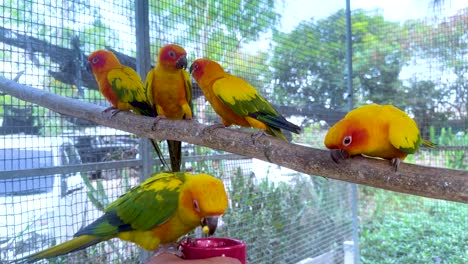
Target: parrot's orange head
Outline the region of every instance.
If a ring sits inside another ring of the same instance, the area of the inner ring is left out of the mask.
[[[176,69],[186,69],[188,64],[187,59],[187,53],[184,48],[175,44],[170,44],[162,47],[159,52],[158,57],[158,64],[164,65],[164,67]]]
[[[350,155],[354,155],[361,154],[363,147],[364,149],[368,140],[368,135],[367,130],[355,123],[350,120],[342,119],[329,129],[325,138],[324,142],[325,146],[329,149],[339,149],[344,150]]]
[[[214,61],[205,58],[201,58],[194,61],[190,67],[189,71],[200,86],[203,86],[204,82],[208,83],[221,77],[224,75],[224,70],[221,65]]]
[[[88,64],[91,68],[94,74],[98,73],[105,72],[113,68],[117,65],[121,65],[117,57],[112,52],[105,50],[97,50],[88,56]]]
[[[180,213],[184,217],[184,221],[189,221],[196,225],[200,225],[204,227],[208,227],[208,234],[213,234],[217,226],[218,217],[225,213],[228,205],[228,198],[222,181],[206,174],[191,175],[186,174],[188,178],[184,189],[181,193],[181,197],[182,205],[180,209]]]

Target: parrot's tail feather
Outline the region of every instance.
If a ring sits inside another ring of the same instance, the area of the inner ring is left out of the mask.
[[[149,104],[150,103],[144,102],[133,101],[128,103],[139,113],[136,114],[138,114],[150,117],[154,117],[158,116],[154,113],[153,107]]]
[[[155,151],[157,154],[160,161],[164,167],[168,167],[166,160],[165,161],[164,156],[158,144],[155,139],[150,139],[151,142],[153,146]]]
[[[79,250],[86,248],[108,239],[108,238],[97,237],[95,236],[84,235],[84,236],[77,237],[73,239],[39,252],[28,256],[18,261],[22,262],[31,263],[37,261],[41,259],[46,259],[70,253]]]
[[[289,141],[284,135],[281,131],[281,130],[276,128],[270,127],[268,127],[266,131],[269,134],[273,136],[281,139],[287,142],[289,142]]]
[[[181,156],[181,141],[167,140],[168,148],[169,150],[170,160],[172,172],[180,172],[182,159]]]
[[[256,113],[256,115],[254,118],[265,123],[266,124],[271,127],[287,130],[294,133],[299,134],[302,132],[302,129],[298,126],[286,120],[284,117],[280,116],[275,116],[270,114]]]
[[[425,139],[422,139],[421,141],[422,145],[424,145],[428,147],[431,147],[432,148],[437,146],[437,144]]]

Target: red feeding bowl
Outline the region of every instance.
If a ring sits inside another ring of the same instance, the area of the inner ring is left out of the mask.
[[[184,241],[180,244],[180,249],[183,254],[185,259],[202,259],[221,256],[231,257],[240,260],[242,264],[246,264],[246,245],[243,241],[235,239],[227,238],[200,238],[198,239],[188,239]]]

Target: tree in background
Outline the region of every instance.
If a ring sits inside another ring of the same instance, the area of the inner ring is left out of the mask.
[[[347,70],[344,66],[345,54],[345,31],[340,29],[345,26],[344,11],[340,12],[324,20],[317,22],[313,20],[301,22],[291,33],[276,32],[272,39],[277,43],[273,50],[271,65],[273,69],[272,77],[275,100],[281,104],[298,105],[304,105],[310,103],[335,107],[343,105],[343,94],[346,90],[344,77]],[[331,23],[338,27],[332,28]]]
[[[286,103],[285,98],[290,102],[300,105],[313,103],[333,109],[346,109],[346,43],[345,16],[344,10],[339,10],[338,12],[324,19],[316,21],[312,20],[300,23],[291,33],[275,33],[274,40],[278,43],[274,49],[272,59],[273,74],[272,78],[275,86],[276,99],[282,103]],[[376,14],[368,14],[360,9],[352,13],[353,51],[353,63],[354,67],[353,80],[355,87],[358,92],[357,103],[369,101],[380,103],[391,103],[401,90],[401,83],[397,78],[404,62],[405,54],[404,50],[399,46],[398,37],[401,33],[401,28],[398,23],[385,21],[382,15]]]
[[[395,105],[401,107],[400,101],[403,92],[402,83],[399,77],[401,70],[409,56],[405,48],[401,43],[407,36],[400,25],[398,23],[386,21],[383,16],[376,14],[370,14],[362,10],[358,10],[352,14],[353,75],[353,82],[356,104],[371,102],[379,104],[386,104],[390,103]]]
[[[355,105],[371,103],[392,104],[412,114],[420,124],[422,130],[428,132],[430,126],[442,127],[447,125],[447,118],[461,119],[465,127],[460,130],[466,130],[468,121],[468,87],[466,79],[468,72],[468,65],[466,59],[468,33],[465,29],[468,15],[468,8],[438,24],[422,20],[407,21],[403,24],[386,21],[381,14],[356,10],[352,13],[353,83]],[[346,55],[345,12],[341,10],[331,16],[317,21],[311,20],[302,22],[290,33],[276,33],[273,40],[278,44],[274,47],[271,62],[275,100],[283,104],[309,105],[314,104],[337,110],[346,110]],[[406,65],[405,71],[412,73],[413,77],[408,80],[402,79],[401,74]]]
[[[239,51],[242,44],[248,42],[257,40],[261,34],[274,28],[278,23],[280,16],[275,11],[276,0],[233,1],[228,0],[218,1],[211,0],[207,1],[183,0],[185,1],[152,1],[150,4],[150,10],[156,16],[157,23],[149,30],[156,30],[160,36],[156,37],[167,41],[171,40],[179,42],[183,45],[194,47],[196,58],[207,57],[218,62],[222,63],[231,59],[229,56],[235,51]]]
[[[437,131],[443,127],[449,116],[449,114],[440,110],[442,106],[447,104],[447,100],[445,100],[447,92],[437,88],[434,82],[425,80],[419,81],[411,78],[409,87],[406,89],[407,95],[401,98],[401,103],[407,111],[413,114],[415,120],[419,126],[422,137],[426,138],[430,138],[430,127],[434,127]]]
[[[425,20],[413,20],[405,22],[405,27],[409,35],[407,41],[414,57],[421,59],[428,69],[438,69],[440,74],[431,76],[437,90],[442,97],[436,97],[435,99],[444,103],[444,107],[439,108],[439,112],[445,113],[452,118],[461,120],[463,124],[462,130],[468,129],[468,65],[467,61],[468,43],[468,32],[466,29],[468,18],[468,8],[460,10],[456,15],[447,18],[438,24]],[[427,102],[434,100],[433,94],[421,94],[425,98]]]

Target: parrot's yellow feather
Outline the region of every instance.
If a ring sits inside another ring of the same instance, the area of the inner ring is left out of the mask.
[[[341,120],[329,129],[324,141],[326,147],[330,149],[340,149],[346,151],[350,156],[354,155],[363,154],[368,156],[379,157],[387,159],[403,159],[409,154],[415,153],[419,148],[422,142],[430,142],[421,138],[417,123],[404,112],[397,108],[391,105],[384,105],[370,104],[355,109],[351,111]]]

